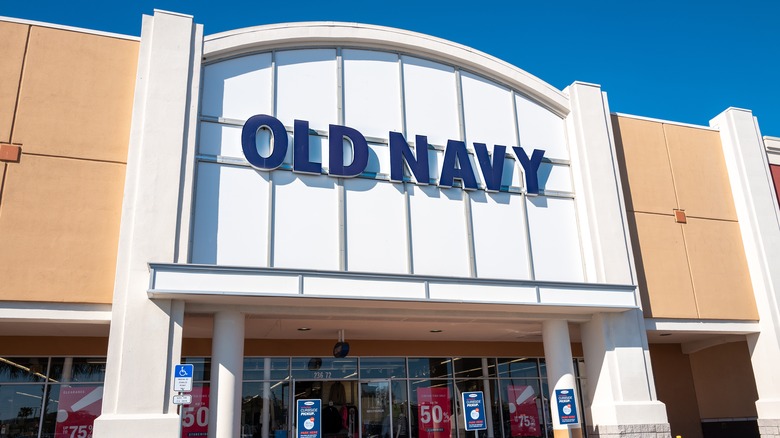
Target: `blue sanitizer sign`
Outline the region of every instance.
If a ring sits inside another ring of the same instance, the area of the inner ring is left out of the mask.
[[[321,438],[321,400],[317,399],[305,399],[297,401],[297,438]]]
[[[483,394],[482,390],[481,391],[467,392],[462,393],[462,405],[463,407],[466,431],[474,431],[487,429]]]

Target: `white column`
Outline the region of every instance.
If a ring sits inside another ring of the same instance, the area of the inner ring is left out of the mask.
[[[632,254],[621,184],[607,98],[598,85],[576,82],[564,90],[571,98],[571,112],[566,119],[571,155],[573,181],[575,187],[580,233],[583,248],[587,280],[613,284],[635,284]]]
[[[551,415],[555,437],[582,437],[580,422],[573,424],[561,424],[558,410],[555,400],[555,390],[571,390],[574,394],[574,398],[579,421],[582,414],[582,408],[579,403],[576,387],[576,381],[574,373],[568,325],[566,320],[548,320],[543,322],[542,330],[548,384]]]
[[[665,405],[656,398],[649,353],[643,329],[641,310],[637,309],[622,312],[594,314],[590,322],[582,324],[581,333],[586,372],[587,390],[582,390],[589,396],[583,401],[587,405],[589,436],[629,436],[633,433],[645,433],[654,437],[656,433],[669,435],[669,428]]]
[[[154,17],[144,16],[139,54],[119,239],[102,413],[94,423],[93,436],[97,438],[117,438],[147,436],[178,436],[180,420],[171,399],[170,375],[173,366],[179,361],[184,305],[167,300],[150,300],[146,292],[149,286],[149,262],[180,262],[177,251],[179,218],[190,214],[182,211],[181,178],[183,158],[189,144],[185,141],[192,101],[198,102],[197,95],[191,94],[193,71],[200,71],[200,49],[202,45],[202,28],[194,24],[191,16],[155,11]]]
[[[243,369],[243,353],[245,318],[242,313],[235,311],[223,311],[215,314],[212,343],[209,428],[208,433],[208,438],[231,438],[241,436],[240,423]]]
[[[759,399],[756,403],[759,425],[762,430],[762,436],[780,437],[780,376],[777,371],[780,360],[780,306],[778,299],[780,284],[780,232],[779,215],[767,155],[757,122],[749,110],[729,108],[711,121],[710,125],[719,129],[725,159],[758,311],[760,332],[747,337]]]

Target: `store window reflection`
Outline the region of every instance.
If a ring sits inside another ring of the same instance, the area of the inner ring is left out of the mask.
[[[94,420],[100,415],[102,404],[103,382],[105,375],[105,358],[76,358],[72,357],[36,358],[0,357],[0,438],[31,437],[50,437],[91,436]]]
[[[480,438],[552,437],[545,363],[542,358],[382,357],[331,358],[325,357],[244,357],[241,414],[241,438],[293,438],[296,434],[296,416],[294,411],[297,399],[319,399],[322,403],[322,437],[327,438],[467,438],[473,436]],[[205,436],[208,424],[209,358],[188,357],[182,362],[195,364],[195,382],[193,392],[193,403],[182,410],[182,437]],[[461,403],[462,393],[482,390],[485,402],[487,430],[466,433]],[[584,366],[581,360],[574,360],[575,373]]]

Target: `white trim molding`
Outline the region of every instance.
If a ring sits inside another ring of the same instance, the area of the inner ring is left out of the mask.
[[[74,304],[39,302],[5,302],[0,304],[0,322],[34,322],[57,323],[68,323],[111,324],[111,304]]]

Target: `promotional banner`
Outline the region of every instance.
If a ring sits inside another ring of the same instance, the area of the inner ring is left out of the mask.
[[[575,399],[574,401],[574,393],[573,389],[565,389],[561,390],[555,390],[556,403],[558,408],[560,424],[574,424],[578,423],[578,418]]]
[[[181,407],[182,429],[182,438],[199,437],[206,437],[208,433],[209,403],[209,394],[210,388],[207,386],[195,386],[189,394],[192,396],[192,403]]]
[[[297,401],[297,438],[320,438],[321,432],[321,400],[317,399],[302,399]]]
[[[476,391],[472,392],[466,392],[462,393],[462,404],[464,413],[465,425],[465,430],[470,431],[483,430],[487,429],[486,419],[485,414],[484,399],[482,391]]]
[[[514,437],[540,436],[539,416],[534,389],[530,386],[522,385],[511,385],[507,387],[507,392],[509,403],[511,434]]]
[[[419,438],[449,438],[451,433],[451,401],[449,388],[417,388],[418,412],[418,422]]]
[[[68,438],[72,437],[85,438],[91,438],[94,420],[101,414],[103,386],[63,386],[60,391],[55,432],[55,438]]]

